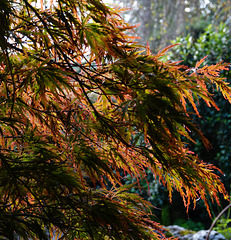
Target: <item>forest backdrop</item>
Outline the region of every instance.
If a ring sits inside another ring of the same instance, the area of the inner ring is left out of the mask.
[[[231,62],[231,0],[221,0],[217,1],[209,0],[185,1],[175,0],[163,0],[165,1],[154,0],[126,1],[114,0],[114,3],[127,8],[123,16],[132,24],[140,24],[133,35],[142,37],[138,40],[143,44],[149,43],[150,49],[155,53],[167,45],[179,43],[180,45],[175,47],[169,51],[165,60],[183,60],[183,64],[193,67],[198,60],[206,56],[206,64],[214,64],[219,61]],[[202,118],[194,118],[199,124],[203,133],[208,139],[212,146],[209,152],[198,138],[196,145],[192,145],[191,148],[200,158],[207,162],[211,162],[220,168],[225,174],[221,176],[228,192],[231,192],[231,151],[231,131],[230,127],[231,119],[231,109],[229,103],[222,98],[220,94],[216,92],[215,98],[221,111],[209,108],[202,101],[197,105]],[[183,206],[177,193],[172,205],[169,206],[168,196],[163,187],[154,179],[152,174],[148,173],[149,185],[145,180],[143,183],[143,189],[140,194],[162,210],[163,211],[154,210],[159,220],[163,224],[167,225],[176,223],[189,228],[197,229],[208,228],[212,221],[206,212],[203,203],[199,202],[196,208],[188,216],[184,211]],[[213,210],[213,220],[222,208],[211,203]],[[231,80],[231,71],[222,72],[222,76],[226,77],[229,83]],[[135,179],[129,179],[127,183],[133,182]],[[133,189],[132,191],[139,193],[141,191]],[[227,206],[227,202],[223,202],[223,207]],[[152,195],[147,194],[149,189]],[[191,110],[188,105],[188,110]]]

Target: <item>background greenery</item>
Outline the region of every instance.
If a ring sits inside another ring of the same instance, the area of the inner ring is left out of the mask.
[[[202,131],[211,144],[211,147],[208,151],[203,144],[198,138],[196,145],[190,145],[191,150],[195,152],[202,160],[213,164],[222,170],[224,174],[218,173],[222,180],[228,192],[231,192],[231,171],[231,110],[229,102],[225,101],[216,89],[211,89],[214,93],[214,98],[218,104],[220,111],[209,107],[203,102],[199,100],[198,105],[198,109],[201,115],[201,119],[195,116],[194,120],[200,125]],[[200,15],[199,19],[196,25],[190,25],[191,32],[185,36],[178,37],[170,43],[174,44],[179,43],[180,45],[176,46],[170,51],[165,59],[174,61],[181,59],[183,64],[190,67],[195,66],[197,60],[207,56],[205,64],[209,65],[214,64],[219,61],[231,62],[231,41],[229,24],[222,22],[218,24],[209,24],[209,21],[201,21],[207,17]],[[174,194],[172,204],[169,205],[168,194],[166,191],[153,176],[150,172],[147,172],[148,182],[144,181],[142,185],[143,191],[134,188],[132,191],[139,193],[153,203],[157,208],[153,209],[157,219],[164,225],[177,224],[190,229],[197,230],[210,227],[212,220],[208,215],[203,204],[199,199],[196,209],[190,208],[188,215],[183,207],[183,203],[178,193]],[[221,206],[214,205],[210,202],[212,210],[213,218],[217,215],[221,209],[227,205],[227,202],[221,198]],[[231,71],[226,71],[221,75],[231,81]],[[128,179],[127,184],[136,180]],[[188,111],[193,110],[188,107]],[[211,19],[208,15],[207,19]]]
[[[210,108],[208,108],[206,104],[199,100],[198,104],[198,108],[202,118],[195,117],[195,121],[201,126],[202,131],[211,144],[211,149],[205,149],[201,141],[198,139],[196,145],[191,145],[191,148],[202,160],[213,164],[222,170],[224,174],[219,174],[228,192],[230,192],[231,174],[230,170],[231,168],[231,111],[230,104],[223,99],[216,89],[214,89],[214,97],[220,109],[220,111]],[[196,38],[191,35],[187,35],[186,37],[179,37],[171,43],[179,43],[182,45],[175,47],[173,51],[168,54],[168,59],[177,59],[181,56],[184,64],[190,66],[194,66],[198,59],[207,56],[205,64],[214,64],[219,61],[231,62],[231,47],[230,28],[224,23],[220,23],[219,26],[208,25],[200,35]],[[197,205],[196,214],[192,212],[192,219],[202,222],[206,228],[211,221],[206,215],[207,215],[203,209],[202,203]],[[211,204],[213,211],[214,218],[222,208],[222,207],[227,205],[227,202],[221,199],[221,207],[218,207]],[[231,71],[227,71],[223,73],[223,77],[227,78],[228,82],[231,82]]]
[[[115,0],[113,1],[121,6],[125,6],[129,9],[124,14],[131,24],[140,24],[138,28],[135,31],[136,35],[140,37],[140,42],[144,44],[148,41],[153,52],[156,52],[162,48],[167,46],[173,40],[177,37],[189,34],[195,38],[198,38],[200,34],[204,32],[205,28],[210,24],[214,26],[219,26],[220,23],[226,23],[229,28],[231,27],[230,14],[231,4],[231,0],[196,0],[192,1],[186,0],[185,1],[179,0],[141,0],[137,1],[131,0]]]

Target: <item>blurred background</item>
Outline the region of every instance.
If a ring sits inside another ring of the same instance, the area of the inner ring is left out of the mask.
[[[220,61],[231,62],[231,0],[195,0],[191,1],[187,0],[109,0],[106,2],[128,9],[123,13],[123,17],[129,22],[134,25],[140,24],[132,34],[140,37],[139,42],[145,45],[149,44],[151,51],[155,54],[161,49],[171,44],[180,43],[180,45],[173,48],[163,60],[164,61],[171,60],[176,61],[183,60],[183,64],[190,66],[194,66],[197,61],[208,55],[204,64],[212,65]],[[202,118],[195,117],[195,121],[201,126],[201,130],[213,146],[209,151],[205,149],[201,141],[197,139],[197,145],[190,145],[191,150],[195,152],[202,160],[213,164],[222,170],[223,174],[216,172],[221,178],[229,194],[231,191],[231,106],[229,102],[223,99],[214,89],[214,97],[220,109],[220,112],[213,108],[208,108],[206,104],[199,101],[197,105]],[[210,202],[212,218],[210,218],[202,201],[198,200],[196,208],[191,207],[187,214],[179,194],[175,192],[172,203],[169,203],[168,194],[165,188],[159,184],[158,179],[155,179],[151,173],[147,171],[147,180],[141,180],[141,190],[135,187],[130,190],[141,195],[153,203],[153,212],[155,215],[155,220],[164,225],[169,225],[176,224],[193,230],[208,229],[216,216],[228,204],[227,200],[221,199],[221,205],[217,206]],[[227,239],[231,238],[231,228],[230,209],[222,217],[216,226],[216,230],[218,230],[225,235]],[[231,71],[227,71],[221,74],[231,83]],[[124,184],[129,184],[137,180],[128,176]]]

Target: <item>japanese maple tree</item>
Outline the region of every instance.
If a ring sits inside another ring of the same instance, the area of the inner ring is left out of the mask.
[[[197,134],[204,142],[205,146],[209,148],[209,143],[192,120],[191,115],[186,109],[186,104],[191,104],[199,117],[195,101],[200,97],[210,106],[217,108],[212,95],[207,89],[207,85],[215,85],[230,102],[231,90],[225,80],[219,77],[219,72],[228,69],[228,64],[222,62],[209,66],[204,63],[206,59],[202,59],[192,68],[181,66],[179,62],[162,62],[161,58],[170,47],[153,56],[149,48],[138,45],[135,38],[129,35],[129,31],[133,28],[120,18],[120,10],[107,7],[100,0],[57,0],[38,6],[33,0],[0,0],[0,7],[0,134],[0,236],[4,239],[15,239],[19,236],[23,239],[50,239],[54,236],[61,239],[156,239],[162,236],[161,227],[150,219],[150,204],[137,195],[129,193],[129,186],[122,186],[122,180],[128,174],[138,178],[145,177],[145,170],[150,169],[168,189],[170,198],[174,188],[179,191],[184,201],[186,208],[199,197],[204,201],[209,211],[207,202],[209,198],[219,203],[218,193],[228,196],[216,172],[216,167],[199,160],[195,154],[190,152],[182,139],[187,138],[193,143],[192,133]]]

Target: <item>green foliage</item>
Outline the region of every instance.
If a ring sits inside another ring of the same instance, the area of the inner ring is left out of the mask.
[[[166,226],[171,225],[170,209],[169,205],[167,205],[163,207],[161,211],[161,223]]]
[[[200,222],[195,222],[190,219],[187,220],[183,219],[176,219],[178,220],[174,221],[174,224],[181,226],[187,229],[189,229],[193,231],[199,231],[203,229],[204,229],[204,227],[202,223]],[[187,232],[186,234],[187,234],[191,232]]]
[[[213,228],[214,229],[223,234],[226,238],[226,239],[230,239],[231,237],[231,216],[230,218],[231,210],[231,204],[229,204],[224,208],[223,208],[215,218],[211,226],[210,227],[210,232]]]
[[[178,57],[182,59],[186,65],[195,65],[198,58],[202,58],[207,55],[206,62],[213,64],[220,60],[226,61],[230,59],[230,47],[229,49],[230,43],[230,30],[225,23],[221,23],[219,26],[215,27],[211,25],[207,26],[202,34],[199,35],[198,38],[195,38],[189,34],[185,37],[177,37],[175,41],[172,41],[173,44],[179,43],[180,45],[176,46],[168,55],[170,59],[174,57]],[[227,72],[223,74],[229,74]]]
[[[214,111],[214,109],[207,108],[207,105],[200,101],[200,105],[197,106],[203,118],[197,120],[199,123],[205,136],[207,137],[213,147],[209,152],[204,150],[202,141],[198,141],[196,145],[192,147],[192,150],[198,154],[200,158],[204,159],[207,162],[215,163],[225,174],[222,178],[228,190],[229,190],[231,178],[230,171],[226,171],[231,168],[231,155],[230,148],[231,144],[230,139],[230,122],[231,120],[230,107],[227,103],[215,89],[214,92],[214,98],[218,104],[220,111]],[[204,33],[200,35],[198,39],[195,39],[189,35],[184,38],[177,38],[174,43],[178,42],[182,45],[177,46],[172,53],[169,54],[170,58],[181,57],[185,65],[191,66],[195,64],[198,58],[201,58],[207,55],[206,62],[208,64],[213,64],[218,61],[222,61],[231,62],[231,50],[230,29],[224,24],[220,24],[217,28],[213,28],[211,25],[206,28]],[[230,82],[231,78],[231,70],[222,73],[222,76],[226,77]]]
[[[215,228],[214,226],[214,230],[218,231],[219,232],[227,239],[231,239],[231,219],[229,218],[223,218],[219,219],[217,224]]]
[[[230,132],[230,105],[224,100],[219,92],[215,89],[211,89],[214,93],[213,97],[216,101],[220,110],[218,111],[208,107],[203,101],[199,100],[198,106],[198,110],[202,118],[195,117],[195,119],[201,127],[202,131],[212,145],[208,152],[208,150],[204,149],[203,143],[198,139],[196,145],[190,145],[190,149],[196,153],[197,153],[200,158],[207,162],[211,162],[220,168],[225,173],[221,175],[222,182],[223,181],[228,191],[230,190],[230,185],[231,177],[229,169],[231,168],[231,155],[230,148],[231,144],[230,139],[231,139]],[[201,58],[207,55],[206,62],[208,64],[213,64],[218,61],[222,61],[231,62],[231,49],[230,30],[226,24],[222,23],[217,27],[209,25],[201,35],[196,40],[193,36],[181,37],[177,38],[173,43],[181,43],[177,46],[168,54],[168,60],[170,59],[181,58],[186,66],[193,66],[196,62],[198,58]],[[227,78],[229,83],[231,79],[231,70],[222,73],[222,76]],[[211,221],[204,216],[201,221],[206,222]],[[201,216],[206,215],[201,207]],[[217,212],[215,205],[213,211]],[[188,106],[188,111],[193,110]],[[199,220],[196,216],[195,219]]]
[[[120,6],[125,6],[127,8],[124,14],[131,24],[135,24],[140,23],[140,26],[136,30],[137,36],[142,37],[139,41],[144,44],[148,41],[152,51],[155,52],[162,47],[169,45],[170,41],[181,35],[184,37],[188,34],[196,38],[203,33],[206,27],[210,24],[217,26],[225,21],[230,29],[230,7],[231,9],[230,1],[218,0],[214,1],[214,0],[183,1],[173,0],[138,0],[140,1],[128,0],[124,1],[120,0],[113,0]]]

